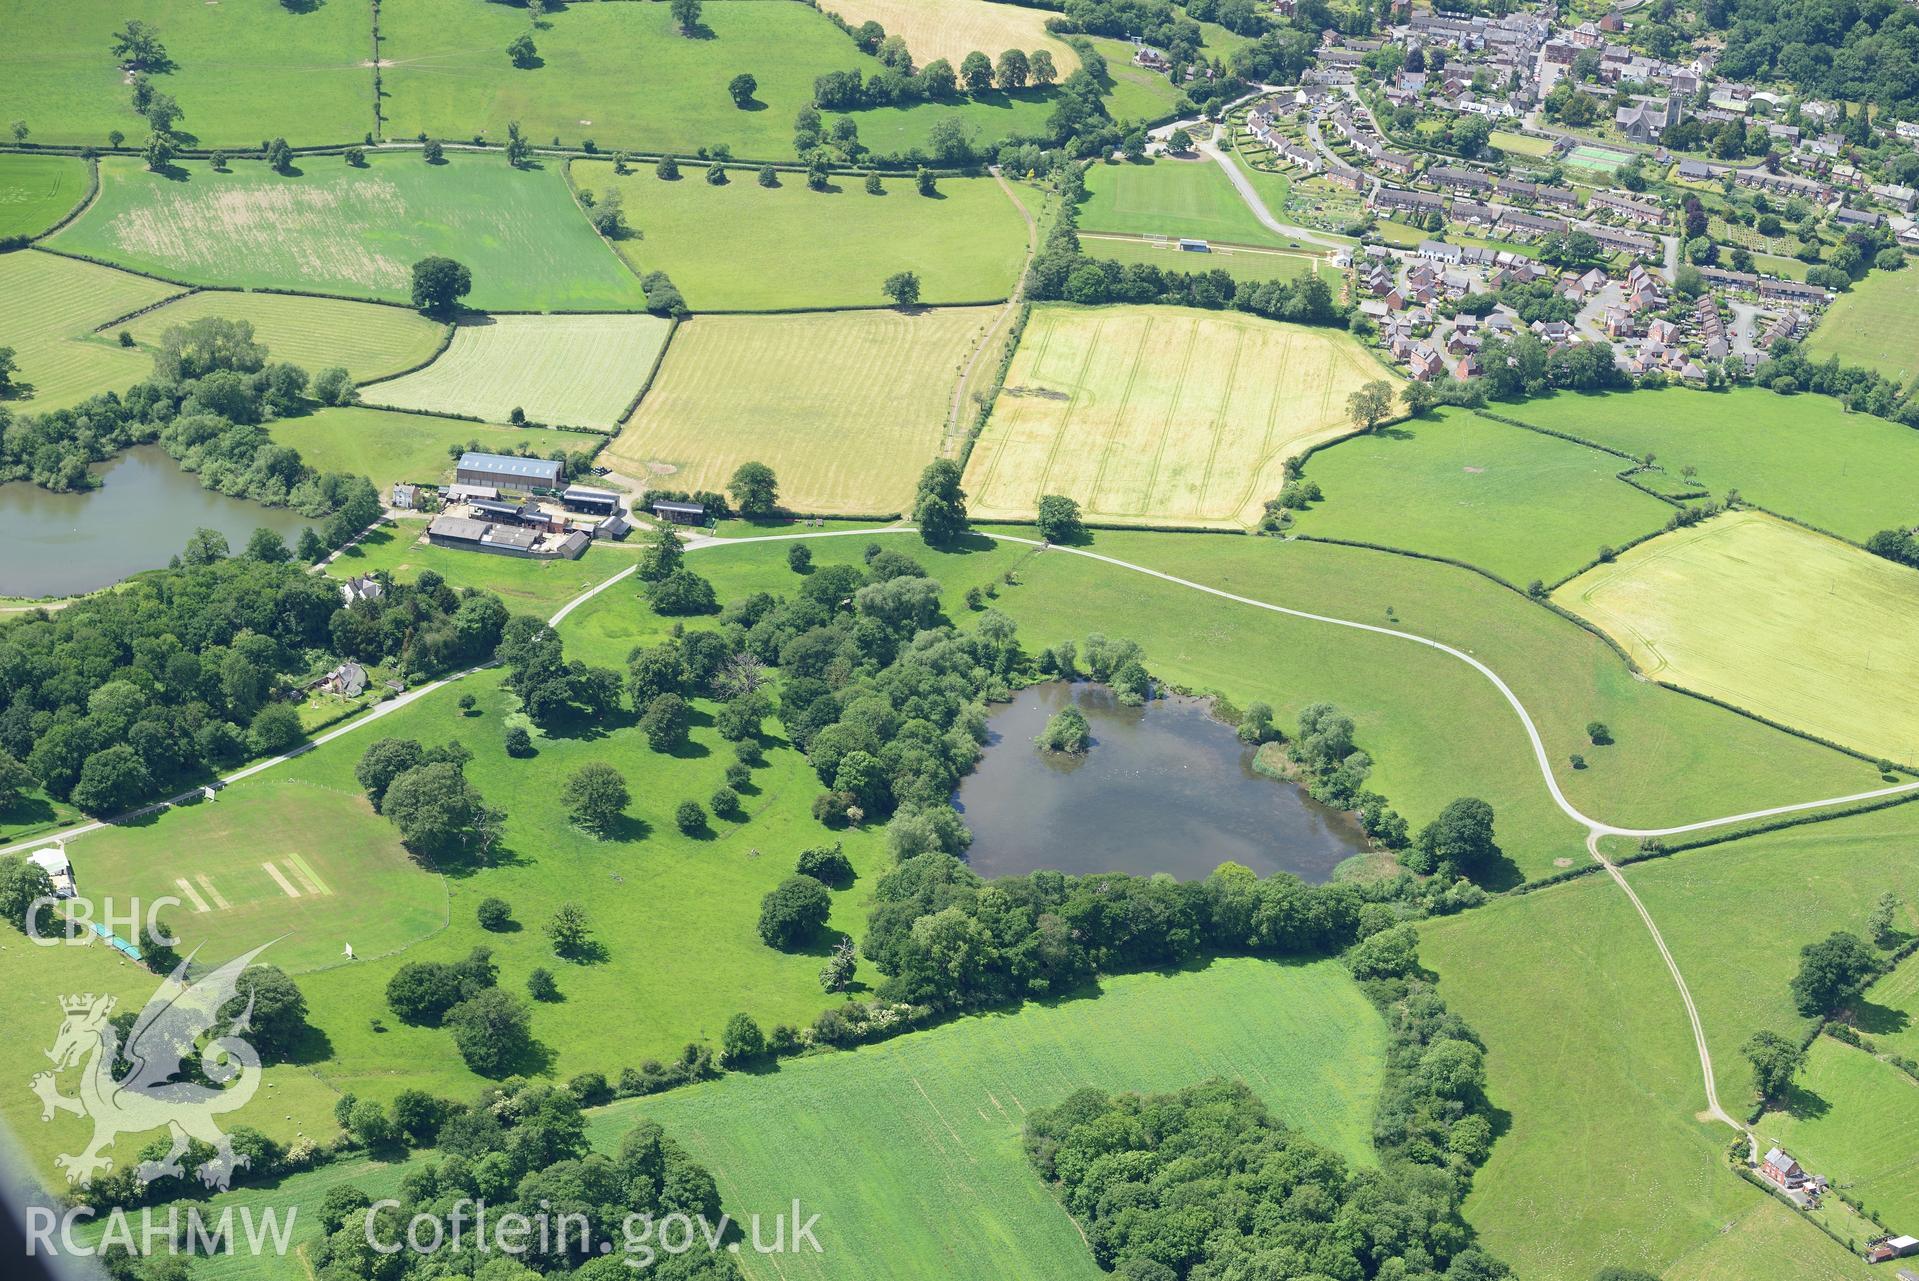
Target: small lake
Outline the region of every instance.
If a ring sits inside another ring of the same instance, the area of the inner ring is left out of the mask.
[[[311,520],[284,508],[271,508],[206,490],[157,445],[133,448],[95,468],[102,486],[86,492],[54,493],[21,481],[0,485],[0,596],[65,596],[103,588],[138,572],[165,566],[199,526],[220,530],[237,553],[257,527],[273,528],[292,542]]]
[[[1043,868],[1078,874],[1101,872],[1169,873],[1180,880],[1202,879],[1224,861],[1240,863],[1263,876],[1282,869],[1315,883],[1326,882],[1340,861],[1365,850],[1365,837],[1352,817],[1314,802],[1302,789],[1254,771],[1255,750],[1240,742],[1234,730],[1211,717],[1205,701],[1181,697],[1156,699],[1140,708],[1125,707],[1104,685],[1052,682],[1027,688],[989,716],[989,741],[977,769],[961,781],[956,802],[975,837],[967,859],[982,877],[1017,875]],[[1091,723],[1092,747],[1080,756],[1040,752],[1033,742],[1049,718],[1071,701]]]

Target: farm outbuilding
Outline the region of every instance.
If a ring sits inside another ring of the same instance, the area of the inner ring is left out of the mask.
[[[459,460],[455,480],[461,484],[491,486],[503,491],[553,490],[561,488],[564,475],[564,465],[557,461],[467,451]]]
[[[653,503],[652,508],[655,515],[670,522],[682,524],[703,524],[705,519],[705,508],[701,504],[660,500]]]
[[[617,515],[620,510],[620,497],[614,493],[571,484],[562,492],[561,501],[566,510],[602,517]]]
[[[28,854],[28,861],[40,867],[46,872],[51,883],[54,896],[62,899],[75,897],[77,891],[70,861],[63,850],[57,846],[48,846]]]

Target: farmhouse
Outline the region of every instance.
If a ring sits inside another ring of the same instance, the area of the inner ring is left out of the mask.
[[[1798,1162],[1780,1148],[1774,1146],[1767,1151],[1760,1165],[1760,1174],[1782,1188],[1797,1188],[1806,1182],[1808,1176]]]
[[[368,678],[365,670],[357,661],[349,660],[342,663],[314,682],[308,687],[310,691],[334,694],[346,697],[356,697],[365,690]]]
[[[564,476],[564,465],[557,461],[487,453],[467,452],[460,459],[456,469],[456,481],[465,484],[491,486],[502,491],[526,492],[560,489]]]
[[[345,605],[349,607],[362,600],[371,601],[380,599],[384,594],[385,589],[384,584],[370,574],[363,574],[341,583],[340,590]]]

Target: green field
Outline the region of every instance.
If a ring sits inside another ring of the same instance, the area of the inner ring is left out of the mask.
[[[1836,355],[1844,365],[1862,365],[1895,380],[1908,380],[1919,366],[1919,273],[1910,263],[1900,271],[1873,271],[1837,297],[1804,344],[1806,355],[1819,360]]]
[[[25,119],[34,143],[105,146],[110,131],[120,131],[136,143],[146,135],[146,123],[131,107],[128,80],[111,54],[111,33],[132,16],[156,26],[174,68],[152,77],[155,88],[176,98],[184,113],[177,129],[200,147],[258,147],[262,139],[283,135],[296,144],[356,142],[375,125],[369,6],[344,0],[297,7],[251,2],[201,3],[196,0],[61,0],[55,15],[33,0],[0,0],[0,29],[19,34],[31,30],[33,38],[8,40],[0,51],[0,120]]]
[[[1872,766],[1635,677],[1594,634],[1467,570],[1364,549],[1222,536],[1099,531],[1091,550],[1263,601],[1406,630],[1469,650],[1514,688],[1538,724],[1562,787],[1581,811],[1622,826],[1665,826],[1794,801],[1866,790],[1880,781]],[[1369,782],[1417,826],[1458,795],[1478,795],[1495,806],[1500,844],[1518,874],[1536,878],[1587,860],[1575,829],[1547,796],[1517,719],[1489,683],[1458,660],[1403,641],[1287,618],[1054,551],[1021,566],[1021,588],[1002,592],[997,606],[1020,621],[1026,645],[1047,645],[1095,632],[1132,637],[1145,645],[1150,671],[1185,688],[1219,690],[1238,706],[1264,699],[1289,726],[1303,707],[1324,698],[1353,715],[1358,741],[1376,762]],[[1610,726],[1614,744],[1595,749],[1583,730],[1595,718]],[[1565,761],[1583,752],[1588,768],[1573,771]]]
[[[1811,395],[1788,397],[1753,387],[1714,394],[1673,388],[1608,395],[1563,394],[1514,406],[1511,416],[1532,424],[1581,437],[1638,457],[1650,452],[1669,474],[1690,464],[1717,496],[1735,488],[1746,500],[1861,543],[1877,530],[1915,522],[1914,494],[1919,487],[1919,434],[1886,420],[1844,410],[1834,399]]]
[[[1675,509],[1615,478],[1624,463],[1615,456],[1454,409],[1432,417],[1409,421],[1346,440],[1311,456],[1305,475],[1320,485],[1326,499],[1300,515],[1297,528],[1302,534],[1372,542],[1462,560],[1522,585],[1532,580],[1557,581],[1594,559],[1602,545],[1618,545],[1661,528]]]
[[[909,315],[892,310],[764,316],[703,316],[681,325],[646,397],[601,460],[674,489],[720,489],[740,463],[756,459],[773,467],[780,480],[782,504],[797,511],[837,514],[877,514],[907,510],[919,472],[940,452],[954,385],[971,350],[998,314],[997,309],[930,309]]]
[[[614,430],[644,386],[672,329],[672,321],[647,314],[562,316],[484,316],[462,319],[447,350],[424,369],[363,389],[362,399],[369,404],[505,422],[516,407],[532,422]]]
[[[1091,37],[1091,42],[1107,61],[1107,75],[1103,87],[1107,94],[1107,110],[1116,121],[1159,122],[1175,115],[1183,95],[1166,74],[1133,64],[1133,47],[1129,42],[1114,39]]]
[[[89,180],[86,162],[76,157],[9,153],[0,155],[0,240],[18,236],[39,236],[75,209],[86,196]]]
[[[323,472],[343,472],[367,476],[386,499],[394,482],[437,483],[449,479],[453,462],[449,448],[474,446],[486,452],[511,452],[524,442],[542,453],[552,448],[587,449],[594,438],[574,433],[551,433],[356,406],[324,409],[306,416],[280,419],[267,425],[273,441],[297,449],[307,464]]]
[[[1560,604],[1596,624],[1624,645],[1647,675],[1706,694],[1852,748],[1906,762],[1919,761],[1919,580],[1912,571],[1830,538],[1755,512],[1738,511],[1643,544],[1571,581],[1553,594]]]
[[[1094,165],[1086,173],[1087,196],[1079,209],[1079,223],[1083,230],[1196,238],[1257,246],[1284,246],[1290,243],[1258,223],[1225,173],[1210,159],[1183,160],[1163,158],[1147,163],[1107,163]]]
[[[1549,139],[1531,137],[1510,131],[1494,130],[1491,136],[1491,145],[1509,154],[1532,158],[1544,157],[1551,153],[1552,145]]]
[[[1145,241],[1091,233],[1081,235],[1081,247],[1088,256],[1127,264],[1144,263],[1166,271],[1199,272],[1224,271],[1238,281],[1293,280],[1318,270],[1331,276],[1333,269],[1327,260],[1299,253],[1216,246],[1207,254],[1181,252],[1175,247],[1158,245]]]
[[[1769,1112],[1755,1126],[1763,1144],[1778,1143],[1814,1172],[1825,1175],[1898,1233],[1909,1233],[1919,1221],[1919,1081],[1864,1051],[1822,1036],[1811,1046],[1806,1067],[1785,1110]]]
[[[527,613],[545,617],[576,596],[633,564],[634,557],[620,546],[592,546],[579,561],[519,559],[438,547],[424,541],[426,521],[406,520],[373,533],[329,563],[325,572],[340,579],[383,570],[394,574],[402,581],[412,581],[424,570],[436,572],[455,588],[472,587],[497,593],[514,613]],[[485,426],[461,424],[485,439]],[[381,413],[381,418],[409,417],[409,421],[428,422],[433,420]]]
[[[825,72],[857,69],[870,77],[882,64],[861,52],[820,11],[780,0],[730,0],[705,7],[697,39],[679,35],[666,6],[655,4],[581,4],[550,13],[533,35],[541,65],[522,71],[511,66],[504,47],[529,26],[519,6],[470,5],[463,0],[412,0],[382,10],[386,135],[504,139],[509,121],[519,121],[537,143],[595,141],[604,151],[621,148],[690,153],[720,143],[742,159],[788,159],[794,155],[792,124],[796,112],[812,100],[814,79]],[[885,155],[925,146],[936,120],[956,118],[984,145],[1013,133],[1042,134],[1052,94],[1030,90],[1015,97],[1002,94],[855,112],[861,144]],[[726,90],[729,79],[744,70],[759,84],[748,110],[737,108]]]
[[[1701,1247],[1681,1257],[1664,1275],[1667,1281],[1745,1281],[1767,1275],[1787,1275],[1798,1281],[1863,1281],[1884,1275],[1806,1223],[1785,1203],[1768,1195]]]
[[[1251,526],[1282,485],[1284,459],[1347,428],[1346,397],[1364,382],[1389,376],[1354,341],[1334,331],[1281,324],[1238,313],[1152,306],[1105,307],[1044,306],[1033,310],[992,415],[970,454],[966,483],[976,518],[1030,519],[1044,493],[1076,498],[1090,520],[1239,528]]]
[[[1919,871],[1906,853],[1919,838],[1919,806],[1901,805],[1887,810],[1751,836],[1637,866],[1627,872],[1681,964],[1705,1022],[1720,1094],[1729,1111],[1742,1115],[1753,1099],[1750,1070],[1738,1048],[1754,1032],[1765,1028],[1796,1039],[1814,1026],[1795,1011],[1787,988],[1799,962],[1798,949],[1839,929],[1867,936],[1867,917],[1880,895],[1891,890],[1904,901],[1896,925],[1908,935],[1919,929]],[[1763,922],[1767,945],[1754,947],[1753,922]],[[1897,1019],[1867,1013],[1861,1022],[1871,1027]]]
[[[1215,1075],[1245,1080],[1281,1118],[1360,1164],[1370,1164],[1371,1115],[1384,1048],[1384,1026],[1341,967],[1329,962],[1292,968],[1241,958],[1189,972],[1109,978],[1098,998],[1027,1007],[1016,1014],[969,1019],[852,1052],[788,1062],[770,1076],[738,1076],[653,1099],[616,1105],[595,1119],[594,1131],[609,1142],[639,1116],[657,1121],[714,1171],[729,1210],[770,1212],[796,1195],[821,1217],[822,1253],[781,1256],[777,1275],[787,1280],[920,1277],[934,1258],[941,1278],[1104,1278],[1073,1223],[1026,1161],[1021,1144],[1023,1117],[1081,1087],[1162,1092]]]
[[[1660,1275],[1671,1261],[1705,1244],[1764,1197],[1741,1182],[1724,1165],[1729,1128],[1693,1117],[1704,1105],[1696,1053],[1681,1002],[1657,950],[1625,897],[1605,877],[1595,876],[1420,926],[1422,962],[1438,973],[1440,994],[1486,1041],[1489,1096],[1512,1117],[1465,1203],[1465,1214],[1487,1247],[1530,1281],[1588,1281],[1602,1265],[1641,1268]]]
[[[640,273],[665,270],[696,311],[766,310],[884,304],[881,282],[896,271],[911,270],[920,275],[922,303],[941,304],[990,301],[1007,297],[1019,277],[1026,246],[1026,227],[1016,206],[991,177],[942,179],[935,198],[921,197],[910,179],[886,181],[884,196],[869,195],[857,176],[837,175],[826,192],[809,190],[802,173],[785,172],[774,189],[759,186],[754,169],[730,169],[728,183],[715,187],[704,180],[704,169],[687,167],[678,181],[663,181],[645,164],[618,178],[609,162],[575,161],[571,171],[576,184],[597,194],[614,187],[622,192],[629,223],[641,233],[616,242],[620,253]]]
[[[452,152],[444,165],[426,165],[417,151],[369,156],[367,169],[351,169],[337,155],[303,158],[294,177],[277,175],[260,162],[236,160],[224,175],[199,162],[178,165],[169,177],[149,173],[137,160],[115,157],[101,162],[102,194],[88,213],[53,238],[53,246],[194,284],[290,288],[390,301],[408,301],[410,264],[431,253],[452,256],[470,266],[474,283],[466,304],[487,310],[643,309],[639,282],[581,217],[557,168],[513,170],[500,157]]]
[[[272,359],[289,361],[316,374],[327,367],[344,366],[357,382],[389,375],[429,360],[440,347],[447,328],[408,308],[292,295],[211,290],[193,293],[139,317],[125,326],[141,344],[154,347],[167,329],[212,315],[253,324],[255,338],[267,346]]]
[[[1919,963],[1908,959],[1866,992],[1866,1000],[1875,1008],[1871,1017],[1863,1020],[1882,1051],[1899,1054],[1909,1058],[1919,1058]]]
[[[376,820],[362,795],[269,773],[256,783],[236,786],[151,825],[114,828],[75,843],[71,854],[77,880],[88,895],[152,901],[166,895],[181,901],[162,916],[187,951],[204,946],[201,962],[218,962],[276,938],[267,960],[291,973],[303,974],[344,964],[343,945],[351,944],[359,960],[370,964],[435,933],[446,926],[448,893],[444,878],[413,860],[390,825]]]
[[[0,256],[0,344],[16,349],[15,386],[30,389],[4,402],[17,411],[40,412],[70,406],[100,391],[122,390],[152,372],[149,355],[94,336],[93,328],[177,293],[178,287],[83,262],[31,250]]]

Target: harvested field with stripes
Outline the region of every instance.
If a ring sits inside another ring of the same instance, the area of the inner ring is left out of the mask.
[[[0,345],[15,348],[18,366],[14,381],[30,390],[7,403],[15,412],[43,412],[72,405],[99,391],[125,389],[151,372],[151,361],[145,353],[120,347],[109,337],[95,337],[95,327],[181,291],[178,287],[88,263],[31,250],[0,256]]]
[[[827,514],[880,514],[906,510],[919,473],[941,450],[954,386],[971,350],[998,313],[997,308],[949,308],[905,314],[892,310],[764,316],[700,316],[680,325],[651,389],[600,461],[677,490],[721,489],[739,463],[755,459],[771,466],[779,477],[782,504],[796,511]]]
[[[483,316],[461,321],[447,350],[427,368],[363,389],[362,400],[370,405],[481,418],[493,422],[508,422],[512,410],[519,407],[529,421],[613,430],[644,385],[672,328],[670,320],[650,315],[601,314],[572,316]]]
[[[1029,519],[1043,494],[1062,494],[1078,500],[1088,520],[1235,528],[1251,526],[1281,486],[1285,458],[1348,429],[1345,399],[1361,384],[1387,375],[1352,339],[1334,331],[1289,325],[1240,314],[1154,306],[1085,309],[1068,306],[1035,307],[989,421],[971,453],[965,484],[975,518]]]

